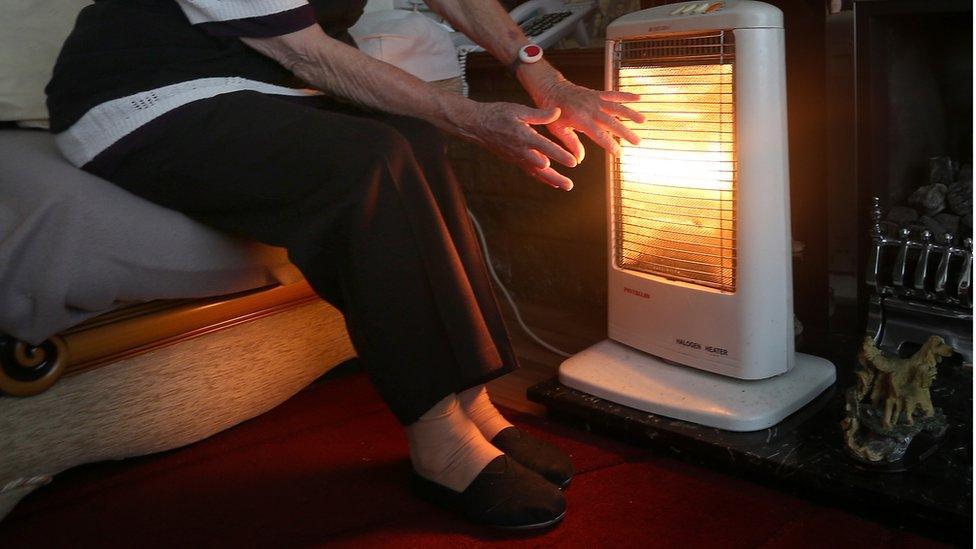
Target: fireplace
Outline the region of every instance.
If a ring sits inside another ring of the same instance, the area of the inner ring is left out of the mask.
[[[930,333],[942,334],[971,363],[972,355],[971,239],[972,233],[972,204],[923,205],[926,188],[934,195],[947,192],[971,196],[972,164],[972,2],[958,0],[861,0],[837,2],[827,20],[828,138],[828,216],[831,304],[830,331],[836,334],[856,333],[864,328],[889,352],[908,353]]]

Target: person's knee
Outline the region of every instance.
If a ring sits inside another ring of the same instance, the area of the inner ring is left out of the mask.
[[[409,143],[417,159],[422,163],[442,160],[447,150],[447,143],[446,134],[432,124],[418,118],[399,116],[389,118],[389,125],[395,128]]]
[[[383,164],[397,171],[411,168],[415,161],[411,144],[407,137],[397,129],[387,124],[373,121],[364,121],[366,133],[363,144],[366,149],[364,153],[368,163],[374,166]]]
[[[419,147],[425,151],[430,151],[442,154],[446,152],[447,141],[444,132],[429,122],[414,118],[408,118],[404,125],[400,130],[414,146],[415,150]]]

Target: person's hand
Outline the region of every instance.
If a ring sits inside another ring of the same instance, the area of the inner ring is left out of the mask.
[[[458,125],[461,135],[481,145],[520,167],[531,176],[553,187],[569,191],[574,185],[570,179],[555,171],[550,164],[550,159],[569,167],[575,167],[578,163],[576,156],[542,135],[530,126],[554,124],[561,116],[560,108],[538,109],[511,103],[496,102],[492,103],[476,103],[458,118]]]
[[[602,148],[615,155],[620,155],[620,148],[614,137],[625,139],[636,146],[640,140],[639,136],[620,122],[624,119],[642,123],[646,120],[644,115],[622,104],[640,100],[640,95],[623,92],[594,90],[574,84],[555,71],[551,71],[541,78],[534,79],[526,88],[541,108],[559,108],[562,116],[547,125],[550,132],[581,162],[585,155],[585,150],[576,132],[583,132]]]

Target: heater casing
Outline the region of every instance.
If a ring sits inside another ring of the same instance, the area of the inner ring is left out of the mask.
[[[744,0],[719,2],[684,2],[632,13],[613,22],[607,29],[607,90],[616,89],[616,84],[648,94],[629,106],[649,112],[647,123],[623,122],[648,136],[639,146],[622,143],[623,155],[607,157],[609,253],[608,338],[562,362],[558,380],[569,388],[641,410],[732,431],[752,431],[771,427],[819,396],[837,379],[834,366],[825,359],[794,352],[784,35],[782,12],[766,3]],[[627,74],[617,65],[627,62]]]
[[[731,31],[734,35],[734,73],[735,137],[737,180],[735,184],[736,262],[735,292],[728,292],[619,267],[615,245],[610,245],[608,287],[608,326],[609,338],[670,361],[741,379],[763,379],[789,371],[794,362],[790,218],[783,15],[777,8],[760,2],[729,0],[718,10],[703,14],[669,15],[682,6],[704,4],[699,2],[669,5],[629,14],[613,22],[607,29],[606,89],[614,88],[615,55],[622,40],[681,36],[704,31]],[[615,184],[608,186],[608,226],[613,228],[617,205]],[[607,181],[612,181],[615,158],[607,156]]]

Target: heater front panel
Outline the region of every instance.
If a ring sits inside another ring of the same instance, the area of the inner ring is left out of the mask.
[[[732,31],[714,31],[683,36],[618,41],[614,54],[613,89],[642,95],[640,103],[631,106],[646,116],[644,123],[623,122],[642,138],[639,145],[621,142],[622,154],[615,159],[612,176],[614,208],[613,229],[616,265],[621,268],[729,292],[736,291],[736,217],[735,80],[735,51]]]

